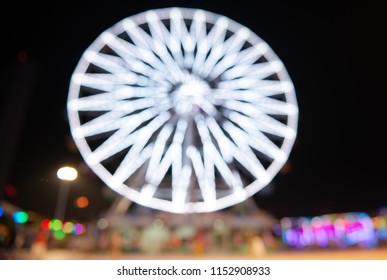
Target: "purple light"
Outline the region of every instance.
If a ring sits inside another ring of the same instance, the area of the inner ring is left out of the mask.
[[[76,235],[80,235],[84,233],[85,233],[86,230],[84,225],[82,224],[81,224],[78,223],[74,225],[74,234]]]

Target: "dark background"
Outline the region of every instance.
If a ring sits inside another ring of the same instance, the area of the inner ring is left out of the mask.
[[[254,196],[257,206],[278,217],[305,215],[316,215],[335,212],[358,211],[374,212],[387,205],[386,164],[386,108],[385,98],[387,88],[386,81],[387,45],[384,40],[387,24],[383,9],[370,0],[358,4],[351,2],[330,3],[325,1],[305,5],[294,3],[274,1],[147,1],[57,1],[44,4],[18,2],[2,9],[1,24],[1,42],[0,147],[1,177],[0,196],[22,207],[48,216],[53,215],[59,183],[55,172],[60,166],[69,164],[78,168],[80,172],[79,178],[72,186],[70,197],[85,195],[89,197],[91,205],[88,209],[74,209],[69,201],[68,214],[85,219],[93,218],[109,206],[112,198],[104,185],[84,164],[71,139],[66,114],[66,100],[70,76],[83,52],[100,33],[125,17],[153,8],[176,6],[200,8],[224,15],[248,27],[268,43],[284,63],[295,85],[300,109],[299,130],[296,142],[287,165],[275,178],[271,185]],[[16,188],[17,194],[9,198],[3,187],[10,184]]]

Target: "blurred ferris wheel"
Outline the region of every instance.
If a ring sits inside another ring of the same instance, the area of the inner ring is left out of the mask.
[[[298,108],[293,85],[282,62],[265,42],[247,28],[223,16],[201,10],[182,8],[169,8],[147,11],[124,19],[101,34],[83,54],[71,79],[68,101],[68,113],[72,134],[77,146],[88,165],[110,188],[133,201],[149,207],[171,212],[182,213],[215,211],[238,203],[255,194],[269,183],[287,160],[296,136],[298,115]]]

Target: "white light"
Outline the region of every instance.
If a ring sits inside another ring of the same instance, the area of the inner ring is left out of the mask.
[[[122,195],[140,204],[161,210],[179,213],[215,211],[245,200],[268,184],[287,160],[297,133],[298,109],[293,84],[282,62],[264,41],[247,28],[225,17],[201,10],[181,8],[172,8],[148,11],[125,19],[103,32],[85,52],[72,76],[67,107],[72,135],[85,161],[106,184]]]
[[[63,167],[59,169],[58,169],[57,173],[57,177],[62,180],[71,181],[75,180],[76,179],[78,174],[76,169],[72,167],[66,166],[67,167]]]
[[[98,229],[103,230],[107,228],[108,228],[109,224],[107,220],[104,218],[102,218],[97,221],[97,225]]]

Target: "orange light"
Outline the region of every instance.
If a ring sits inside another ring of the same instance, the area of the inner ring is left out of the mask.
[[[85,208],[89,205],[89,201],[87,197],[83,196],[81,196],[76,199],[75,204],[78,208]]]
[[[74,228],[74,224],[71,222],[66,222],[63,224],[63,228],[62,229],[64,233],[69,234],[73,232]]]

